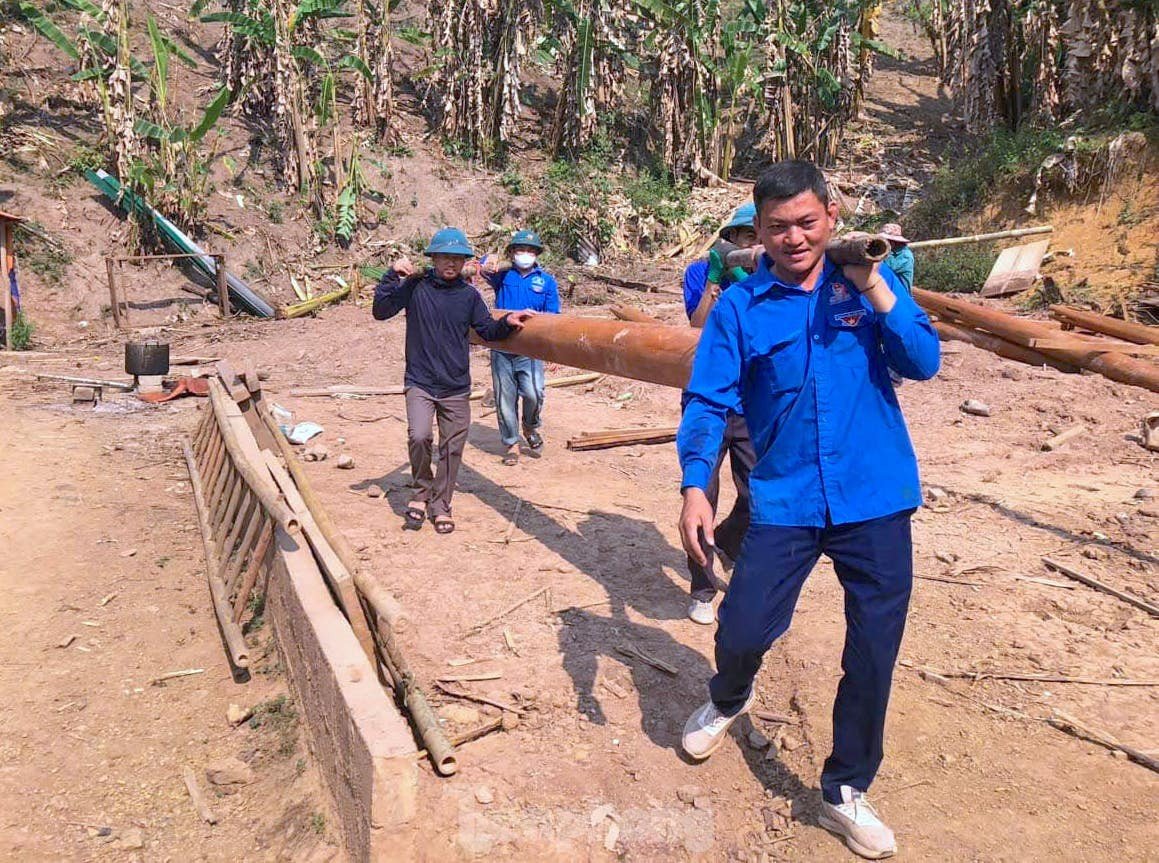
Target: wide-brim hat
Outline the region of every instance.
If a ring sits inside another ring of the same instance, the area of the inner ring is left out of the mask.
[[[881,228],[879,234],[888,240],[900,243],[908,244],[911,241],[903,235],[899,224],[895,223],[888,223]]]
[[[436,232],[424,252],[425,255],[430,256],[437,254],[460,255],[473,258],[474,252],[469,243],[464,232],[460,229],[447,227]]]

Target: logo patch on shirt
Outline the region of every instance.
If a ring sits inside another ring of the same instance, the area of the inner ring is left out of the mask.
[[[856,309],[843,313],[839,313],[834,316],[835,321],[846,327],[858,327],[863,320],[866,314],[865,309]]]
[[[531,281],[532,290],[538,293],[543,293],[545,284],[544,279],[540,276],[534,276]]]
[[[850,298],[849,292],[845,285],[840,282],[833,282],[831,290],[831,295],[829,299],[829,304],[834,305],[845,301]]]

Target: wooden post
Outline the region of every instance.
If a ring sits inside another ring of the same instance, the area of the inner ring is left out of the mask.
[[[225,254],[214,254],[216,282],[219,302],[223,319],[228,319],[231,315],[230,305],[226,275],[225,262]]]
[[[0,286],[4,293],[3,307],[5,330],[5,349],[9,351],[13,349],[12,331],[13,323],[13,309],[8,266],[8,257],[9,241],[8,224],[6,220],[0,219]]]
[[[116,290],[115,267],[115,261],[113,257],[105,257],[108,286],[112,315],[114,322],[114,326],[118,329],[124,328]]]

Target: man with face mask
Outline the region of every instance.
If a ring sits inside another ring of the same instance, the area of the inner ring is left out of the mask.
[[[726,428],[706,492],[707,499],[715,511],[720,491],[720,471],[727,454],[737,495],[732,510],[717,526],[715,534],[716,549],[704,547],[706,564],[689,555],[687,561],[690,577],[690,602],[687,616],[694,622],[706,626],[715,623],[713,603],[719,582],[713,570],[715,562],[727,567],[737,555],[750,521],[748,479],[756,459],[744,417],[736,411],[728,415]],[[683,288],[686,311],[692,327],[701,328],[725,288],[749,275],[741,269],[727,273],[723,261],[731,248],[747,249],[756,245],[757,237],[753,222],[756,211],[753,203],[746,203],[737,209],[728,223],[721,229],[719,241],[705,260],[694,261],[685,270]]]
[[[511,467],[518,464],[520,435],[519,408],[522,401],[522,432],[530,451],[537,454],[542,450],[543,440],[540,432],[545,391],[545,365],[543,361],[501,351],[491,351],[491,362],[496,410],[502,443],[506,448],[502,463]],[[506,251],[510,261],[501,261],[498,255],[487,255],[482,262],[482,273],[495,291],[495,308],[503,310],[529,309],[533,311],[556,314],[560,313],[560,302],[556,280],[539,265],[538,258],[544,247],[536,231],[524,229],[514,232]]]
[[[840,835],[853,852],[876,860],[896,853],[896,840],[865,796],[883,758],[883,737],[893,669],[903,635],[913,578],[910,518],[922,500],[916,458],[888,372],[923,381],[937,373],[941,356],[937,332],[889,267],[875,265],[836,267],[825,254],[838,214],[821,171],[807,161],[787,161],[774,164],[754,185],[755,227],[763,249],[756,274],[724,292],[707,320],[696,354],[677,443],[683,472],[680,532],[687,554],[705,564],[701,536],[712,542],[714,511],[705,493],[730,411],[743,410],[758,458],[750,478],[752,516],[719,617],[715,647],[716,673],[708,685],[710,699],[687,720],[681,744],[690,758],[705,760],[727,739],[729,726],[755,703],[754,681],[768,647],[788,629],[803,584],[822,553],[831,559],[843,591],[847,626],[840,681],[833,711],[833,748],[822,769],[820,825]]]

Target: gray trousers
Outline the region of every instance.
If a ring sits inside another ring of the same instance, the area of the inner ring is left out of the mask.
[[[409,387],[404,391],[408,425],[408,451],[412,474],[413,500],[426,502],[430,517],[450,516],[452,498],[470,423],[470,404],[468,394],[437,399],[418,387]],[[437,417],[439,435],[437,471],[432,473],[432,455],[434,443],[433,425]]]

